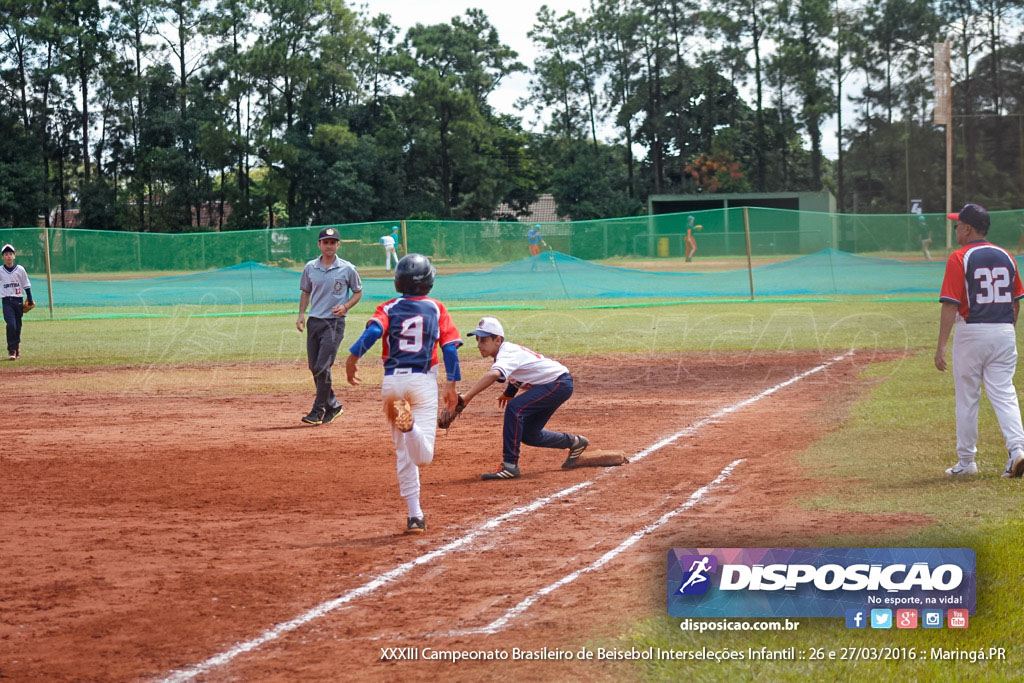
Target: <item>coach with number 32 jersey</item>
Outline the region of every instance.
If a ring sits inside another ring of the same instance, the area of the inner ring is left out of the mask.
[[[1015,323],[1014,303],[1024,296],[1024,290],[1015,259],[1004,249],[987,241],[982,237],[968,242],[952,253],[948,261],[939,301],[958,304],[958,314],[967,324],[988,323],[1006,323],[1011,324]],[[976,205],[969,205],[956,216],[967,213],[970,218],[970,207]]]
[[[961,247],[951,254],[947,262],[940,298],[943,305],[938,342],[934,362],[938,371],[946,370],[945,352],[948,337],[955,324],[953,348],[953,371],[956,400],[957,463],[945,471],[952,476],[977,474],[978,409],[983,382],[1005,439],[1008,456],[1004,477],[1020,477],[1024,469],[1024,435],[1017,396],[1013,381],[1017,358],[1015,325],[1024,288],[1015,260],[1006,250],[987,241],[990,219],[987,210],[975,204],[966,204],[958,214],[949,214],[948,218],[956,220],[956,237]]]

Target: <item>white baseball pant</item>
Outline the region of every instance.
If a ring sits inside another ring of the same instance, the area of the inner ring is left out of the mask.
[[[436,366],[430,373],[415,373],[399,374],[385,375],[382,381],[382,397],[386,405],[391,400],[403,399],[409,402],[412,409],[414,425],[411,431],[403,433],[391,424],[391,429],[396,451],[396,465],[400,494],[404,499],[420,493],[419,466],[432,463],[437,425],[438,397],[437,372]]]
[[[398,263],[399,259],[395,248],[391,247],[386,247],[385,250],[386,260],[385,265],[386,271],[390,270],[392,257],[394,258],[394,261],[396,268]]]
[[[1017,394],[1013,382],[1017,358],[1015,327],[1011,324],[967,324],[958,318],[955,328],[952,355],[956,402],[957,455],[961,463],[966,464],[974,461],[978,436],[978,416],[982,381],[1005,439],[1007,451],[1024,447],[1024,436]]]

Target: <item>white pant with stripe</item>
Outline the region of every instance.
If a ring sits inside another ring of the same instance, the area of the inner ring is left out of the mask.
[[[382,382],[382,396],[386,407],[389,401],[403,399],[411,403],[414,425],[411,431],[403,433],[391,424],[391,429],[396,451],[396,465],[400,494],[404,498],[420,493],[419,466],[432,463],[437,425],[438,399],[437,370],[436,366],[430,373],[415,373],[384,375]]]
[[[1024,434],[1017,394],[1013,382],[1017,358],[1015,327],[1011,324],[968,324],[958,318],[954,333],[952,357],[956,400],[957,453],[961,463],[973,462],[977,451],[978,429],[978,415],[982,382],[1005,439],[1007,451],[1024,447]]]

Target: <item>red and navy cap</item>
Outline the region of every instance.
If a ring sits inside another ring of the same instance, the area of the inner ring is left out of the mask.
[[[976,229],[980,233],[984,234],[988,232],[990,225],[989,212],[978,204],[968,203],[961,209],[959,213],[950,213],[946,215],[948,219],[959,221],[969,225]]]

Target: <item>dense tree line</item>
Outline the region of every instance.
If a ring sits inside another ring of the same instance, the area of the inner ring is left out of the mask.
[[[1024,188],[1024,43],[1021,38],[1023,0],[595,0],[585,14],[541,8],[529,36],[540,51],[534,65],[522,64],[481,9],[400,32],[387,15],[370,16],[337,0],[0,0],[0,226],[60,223],[67,209],[78,209],[84,228],[178,232],[197,222],[216,229],[355,222],[408,217],[475,220],[519,215],[543,192],[553,192],[561,211],[577,220],[641,212],[648,194],[679,192],[833,190],[843,210],[903,212],[910,194],[936,212],[944,205],[944,130],[931,124],[933,42],[952,37],[957,194],[1000,208],[1019,207]],[[543,117],[543,133],[531,132],[520,117],[496,112],[487,102],[491,92],[517,71],[530,74],[529,104]],[[829,160],[822,153],[825,123],[839,116],[839,155]],[[857,105],[853,121],[842,118],[843,101]]]

